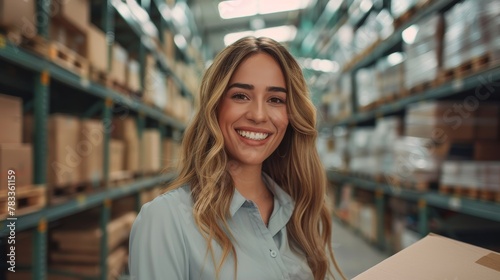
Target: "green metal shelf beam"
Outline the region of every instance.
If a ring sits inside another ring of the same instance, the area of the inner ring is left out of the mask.
[[[151,107],[139,101],[132,99],[98,84],[91,82],[86,78],[81,77],[55,64],[49,62],[33,54],[31,54],[7,42],[5,47],[0,49],[0,58],[4,59],[33,71],[40,72],[48,69],[50,77],[73,88],[83,91],[87,93],[104,99],[109,98],[116,104],[122,105],[134,111],[143,113],[150,118],[157,120],[161,123],[170,125],[181,130],[185,130],[185,125],[171,117],[167,116],[161,111]]]
[[[406,22],[396,30],[394,32],[391,36],[382,42],[366,57],[353,66],[350,71],[354,71],[361,68],[365,67],[373,63],[378,59],[382,57],[387,51],[393,47],[402,40],[402,34],[405,29],[431,14],[441,10],[452,3],[458,0],[437,0],[432,2],[427,8],[417,11],[414,16],[412,16],[410,20]]]
[[[83,211],[102,204],[106,200],[113,200],[133,194],[145,189],[170,181],[176,176],[172,173],[168,173],[151,178],[141,179],[129,184],[116,188],[109,189],[98,193],[85,196],[80,196],[76,199],[62,204],[45,208],[37,212],[18,217],[16,224],[16,231],[20,231],[35,227],[42,221],[49,222],[57,220]],[[2,231],[0,232],[0,236],[4,236],[8,234],[6,226],[2,226]],[[3,221],[0,223],[4,223],[7,221]]]
[[[350,125],[354,125],[383,116],[401,111],[409,105],[415,103],[426,100],[433,100],[458,94],[476,88],[484,87],[487,88],[489,84],[496,81],[500,81],[500,66],[495,67],[458,80],[454,80],[444,84],[436,88],[430,89],[421,93],[407,97],[389,104],[383,105],[373,110],[365,112],[359,112],[348,118],[334,123],[320,125],[323,127],[332,127]]]
[[[373,191],[380,190],[385,194],[421,203],[425,203],[426,205],[450,210],[470,215],[487,219],[498,222],[500,222],[500,203],[475,200],[467,198],[440,194],[434,191],[422,192],[413,191],[378,183],[368,180],[357,178],[339,173],[334,171],[327,172],[329,180],[341,182],[347,182],[351,183],[357,187]]]

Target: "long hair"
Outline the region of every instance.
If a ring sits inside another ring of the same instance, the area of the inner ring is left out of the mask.
[[[194,205],[193,210],[194,219],[202,234],[207,241],[207,252],[212,256],[218,277],[223,264],[229,255],[233,255],[236,274],[237,258],[227,220],[230,205],[234,191],[234,185],[227,168],[228,158],[224,148],[224,139],[217,120],[217,108],[225,92],[231,77],[241,62],[255,53],[265,53],[271,56],[279,65],[284,75],[288,92],[286,105],[289,119],[289,124],[283,140],[277,149],[263,164],[263,169],[295,202],[295,208],[286,229],[293,249],[304,254],[316,280],[324,279],[329,274],[333,276],[330,266],[330,260],[338,272],[342,274],[334,258],[331,242],[331,219],[326,204],[326,190],[327,182],[325,173],[316,149],[316,111],[310,99],[306,84],[300,67],[290,53],[280,44],[268,38],[245,37],[230,45],[217,55],[201,81],[197,111],[183,137],[179,166],[179,175],[170,185],[167,190],[176,189],[188,183],[191,187]],[[222,247],[222,257],[216,265],[211,240],[215,240]]]

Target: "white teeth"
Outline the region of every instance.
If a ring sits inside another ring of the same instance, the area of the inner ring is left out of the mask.
[[[264,133],[252,132],[240,130],[237,130],[238,134],[239,134],[244,137],[253,140],[262,140],[266,139],[269,135],[270,134]]]

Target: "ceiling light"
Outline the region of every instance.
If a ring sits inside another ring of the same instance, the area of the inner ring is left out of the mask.
[[[417,25],[413,25],[407,28],[402,32],[402,36],[403,40],[406,44],[412,44],[414,43],[418,33],[419,29]]]
[[[230,45],[239,39],[247,36],[264,37],[268,37],[273,39],[279,42],[287,42],[291,41],[295,38],[297,31],[296,27],[292,25],[285,26],[280,26],[262,29],[254,31],[245,31],[226,34],[224,37],[224,42],[226,46]]]
[[[303,9],[309,6],[313,0],[276,0],[272,1],[266,0],[229,0],[227,1],[223,1],[218,4],[218,8],[220,17],[224,19],[229,19],[234,18],[251,16],[259,14],[268,14]]]

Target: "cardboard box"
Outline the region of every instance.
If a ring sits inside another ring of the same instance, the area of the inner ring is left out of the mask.
[[[103,169],[104,147],[103,143],[104,137],[104,126],[101,121],[93,120],[84,120],[81,124],[81,130],[79,144],[84,152],[82,155],[81,174],[81,180],[86,182],[99,183],[103,178]]]
[[[155,172],[160,170],[160,162],[161,136],[159,130],[155,129],[148,129],[143,132],[142,141],[143,165],[143,171],[147,173]]]
[[[15,184],[16,188],[20,188],[24,186],[30,186],[33,182],[33,153],[32,146],[28,144],[0,144],[0,182],[2,182],[0,189],[2,194],[6,194],[8,179],[9,175],[8,171],[12,169],[15,173]]]
[[[119,44],[115,43],[113,46],[112,53],[112,63],[111,72],[110,74],[111,78],[122,85],[126,84],[127,61],[127,59],[128,55],[126,50],[121,46]]]
[[[22,99],[17,97],[5,95],[0,94],[0,129],[3,133],[0,133],[0,143],[22,143]]]
[[[471,245],[434,234],[429,235],[402,251],[390,257],[354,278],[354,280],[371,280],[375,279],[394,280],[449,279],[471,279],[496,280],[500,279],[500,254],[492,251]]]
[[[87,30],[87,57],[89,61],[92,68],[98,71],[108,73],[108,47],[105,33],[100,29],[94,25],[90,24]]]
[[[35,36],[37,32],[36,7],[36,1],[34,0],[15,1],[9,0],[0,0],[0,26],[22,32],[24,36],[30,37]]]
[[[124,157],[125,145],[124,141],[112,139],[110,142],[109,155],[109,171],[110,173],[118,171],[123,171],[124,169]]]
[[[133,91],[137,92],[141,90],[140,71],[140,66],[137,60],[131,59],[129,59],[127,64],[126,81],[128,88],[132,90]]]
[[[66,24],[70,24],[84,32],[86,31],[89,25],[90,17],[90,5],[88,0],[66,0],[62,1],[52,1],[53,7],[52,11],[54,18],[62,20]]]
[[[140,146],[135,118],[130,117],[123,119],[117,117],[113,119],[112,133],[112,137],[116,139],[122,140],[125,144],[125,148],[124,161],[125,161],[124,170],[129,171],[134,173],[141,171],[142,164],[140,164]]]
[[[78,146],[80,134],[80,122],[76,117],[60,114],[56,114],[49,117],[48,124],[48,158],[47,167],[48,171],[47,182],[49,185],[62,186],[81,182],[80,170],[83,159],[82,155],[85,154],[84,147]]]

